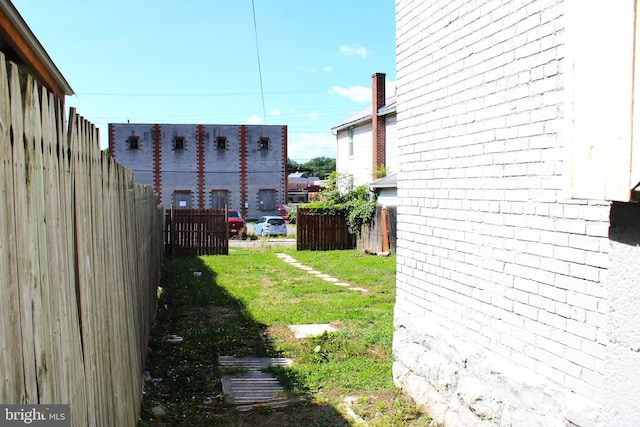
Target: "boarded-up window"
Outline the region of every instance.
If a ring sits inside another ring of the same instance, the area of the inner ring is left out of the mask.
[[[178,209],[191,209],[191,190],[176,190],[173,195],[174,207]]]
[[[184,150],[185,146],[185,138],[182,136],[175,136],[174,139],[174,149],[177,150]]]
[[[638,23],[635,17],[636,1],[621,1],[609,2],[605,5],[600,2],[585,2],[581,0],[566,0],[565,16],[565,94],[565,123],[568,159],[566,172],[569,197],[587,199],[629,201],[632,190],[640,181],[640,144],[632,144],[640,126],[634,126],[639,110],[634,105],[634,92],[640,90],[640,84],[635,84],[636,52],[640,47],[635,41]]]
[[[222,209],[229,205],[229,190],[211,190],[211,208],[216,209]]]
[[[131,135],[127,140],[129,150],[130,149],[138,149],[139,147],[139,136]]]
[[[224,136],[218,136],[216,139],[216,149],[219,150],[226,150],[227,148],[227,138]]]
[[[275,189],[261,189],[259,192],[259,210],[264,211],[272,211],[276,209],[276,193]]]

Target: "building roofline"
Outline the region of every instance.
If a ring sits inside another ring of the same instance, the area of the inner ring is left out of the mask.
[[[397,188],[397,174],[391,174],[376,180],[369,184],[370,189],[391,188]]]
[[[73,95],[74,93],[72,89],[60,71],[56,66],[17,10],[9,0],[0,0],[0,36],[12,50],[19,59],[35,76],[39,81],[59,97],[63,100],[65,95]]]
[[[372,120],[372,114],[371,112],[372,106],[369,107],[352,116],[344,122],[336,126],[331,128],[331,132],[335,135],[337,132],[359,124],[365,123]],[[387,99],[385,105],[380,108],[376,114],[378,116],[384,116],[396,113],[396,97],[394,96]]]

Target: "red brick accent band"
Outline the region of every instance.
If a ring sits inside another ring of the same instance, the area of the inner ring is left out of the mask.
[[[109,136],[108,145],[109,155],[110,157],[115,159],[115,128],[114,124],[109,124]]]
[[[247,164],[247,160],[248,134],[246,125],[241,125],[239,131],[239,168],[240,174],[239,178],[240,184],[240,208],[242,213],[242,217],[246,218],[248,214],[247,208],[245,207],[248,200],[248,187]]]
[[[288,200],[288,187],[287,183],[288,177],[288,127],[286,126],[282,126],[282,130],[283,164],[282,184],[283,203],[286,204]]]
[[[161,148],[162,142],[162,131],[160,125],[156,124],[152,128],[153,159],[154,186],[154,190],[159,196],[160,204],[162,201],[162,192],[161,157],[162,152]]]
[[[198,207],[202,209],[206,207],[205,204],[205,127],[202,125],[198,125],[196,130],[197,160],[197,187]]]
[[[386,98],[385,91],[385,74],[381,73],[377,73],[372,76],[372,139],[372,179],[377,179],[377,169],[386,165],[386,116],[378,116],[378,110],[384,106]]]

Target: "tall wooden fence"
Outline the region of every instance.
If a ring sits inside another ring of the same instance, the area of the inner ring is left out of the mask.
[[[205,255],[228,254],[228,215],[226,209],[168,209],[165,215],[165,252],[169,255]]]
[[[100,150],[97,129],[71,110],[67,122],[61,102],[28,76],[20,75],[17,66],[0,55],[0,370],[0,402],[22,404],[69,404],[73,426],[133,426],[137,424],[141,398],[141,382],[150,326],[156,310],[156,293],[162,255],[162,211],[151,188],[134,185],[131,172],[121,167]]]
[[[376,206],[376,210],[375,217],[371,224],[364,226],[362,234],[358,240],[358,249],[368,252],[374,253],[389,252],[396,253],[397,215],[397,207],[393,206],[381,207],[383,206]]]
[[[334,250],[351,249],[356,248],[356,238],[354,234],[349,233],[346,220],[343,216],[338,214],[332,215],[327,214],[310,209],[298,207],[297,211],[296,220],[297,250]]]

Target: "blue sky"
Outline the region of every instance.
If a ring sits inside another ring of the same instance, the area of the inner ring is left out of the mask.
[[[77,94],[67,98],[67,107],[77,107],[77,112],[100,128],[102,146],[107,145],[107,123],[263,124],[289,126],[289,158],[302,163],[319,156],[335,158],[335,138],[329,129],[371,104],[371,75],[377,72],[386,73],[388,83],[395,82],[395,0],[370,1],[360,0],[254,0],[264,104],[262,96],[251,0],[155,1],[106,1],[68,0],[61,2],[46,0],[12,0],[15,6]]]

